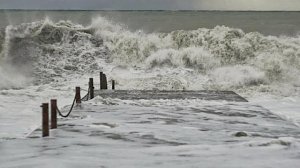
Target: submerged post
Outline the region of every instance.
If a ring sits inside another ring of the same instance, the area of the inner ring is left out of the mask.
[[[57,100],[55,99],[51,99],[51,129],[56,129],[57,127]]]
[[[115,80],[112,80],[112,90],[115,90]]]
[[[42,107],[42,137],[44,137],[49,136],[49,113],[48,108],[49,110],[49,104],[47,103],[43,103],[41,107]]]
[[[90,99],[93,99],[94,97],[94,87],[93,78],[89,78],[89,83],[90,95]]]
[[[77,104],[80,104],[81,102],[80,87],[76,87],[76,89],[75,100]]]

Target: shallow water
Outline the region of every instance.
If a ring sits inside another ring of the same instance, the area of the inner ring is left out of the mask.
[[[94,99],[84,103],[74,111],[69,119],[59,119],[58,130],[52,130],[50,138],[40,138],[40,130],[35,131],[24,140],[10,140],[0,143],[1,150],[7,155],[0,157],[1,165],[5,167],[18,166],[21,162],[23,167],[44,167],[45,163],[52,163],[48,167],[80,167],[84,166],[97,167],[121,167],[196,167],[200,166],[221,167],[240,167],[242,162],[244,167],[281,167],[285,164],[295,168],[299,163],[299,153],[298,149],[300,133],[298,127],[273,114],[261,107],[253,104],[237,102],[193,100],[133,100],[123,101],[119,99],[104,99],[99,96]]]

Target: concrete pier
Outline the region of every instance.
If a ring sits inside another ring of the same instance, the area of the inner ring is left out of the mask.
[[[161,90],[99,90],[95,91],[95,96],[100,96],[104,98],[115,98],[127,100],[133,100],[144,99],[146,100],[153,99],[157,100],[162,99],[192,99],[211,100],[221,100],[239,102],[247,102],[247,100],[236,93],[232,91],[212,91],[208,90],[196,91],[177,91],[169,90],[171,91]]]

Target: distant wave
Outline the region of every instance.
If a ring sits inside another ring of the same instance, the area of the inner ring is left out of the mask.
[[[300,37],[286,37],[264,36],[258,32],[245,33],[241,30],[222,26],[218,26],[212,29],[201,28],[190,31],[180,30],[169,33],[154,33],[148,34],[141,31],[133,32],[120,25],[102,17],[97,17],[92,22],[90,26],[86,27],[67,21],[62,21],[55,23],[48,19],[41,21],[6,27],[5,32],[0,32],[0,42],[2,42],[1,63],[10,65],[19,69],[32,77],[34,82],[46,83],[68,74],[98,71],[102,68],[101,60],[105,60],[109,63],[129,67],[137,67],[147,70],[162,68],[167,68],[171,70],[178,67],[191,69],[199,74],[207,77],[206,88],[227,89],[235,89],[257,87],[259,91],[275,91],[282,85],[293,91],[300,87]]]

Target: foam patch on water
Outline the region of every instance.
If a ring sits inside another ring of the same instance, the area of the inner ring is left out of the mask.
[[[224,67],[218,68],[212,71],[210,74],[212,81],[212,83],[217,84],[219,88],[228,89],[238,87],[236,88],[243,87],[254,86],[262,84],[267,84],[266,78],[264,72],[259,71],[259,70],[249,66],[235,65],[237,66]]]

